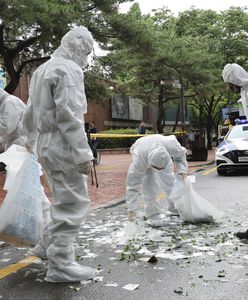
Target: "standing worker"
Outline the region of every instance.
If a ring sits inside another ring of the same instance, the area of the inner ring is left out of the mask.
[[[0,89],[0,134],[1,142],[3,143],[4,151],[8,150],[9,147],[13,145],[18,145],[24,147],[26,142],[26,138],[23,132],[23,116],[26,106],[22,100],[15,96],[7,93],[4,89]],[[49,200],[44,196],[42,201],[43,213],[43,227],[42,229],[44,233],[49,223],[50,217],[50,204]],[[0,171],[6,171],[6,165],[0,161]],[[41,180],[45,182],[44,176]]]
[[[174,175],[172,157],[176,165],[176,172],[184,178],[186,177],[188,165],[186,159],[186,151],[177,140],[174,135],[167,136],[156,134],[140,138],[134,143],[130,149],[132,156],[132,162],[129,168],[126,181],[126,200],[128,207],[128,218],[131,222],[136,219],[136,212],[138,209],[141,196],[143,196],[146,207],[145,215],[148,219],[151,225],[160,225],[163,220],[160,215],[161,210],[156,198],[162,191],[166,196],[166,201],[172,190],[175,178]],[[169,203],[169,210],[173,211],[174,207],[174,203]]]
[[[40,66],[34,73],[30,85],[29,97],[27,110],[24,116],[24,131],[27,136],[27,149],[32,153],[37,146],[38,157],[52,187],[54,200],[51,206],[51,221],[48,231],[47,247],[44,249],[43,245],[37,244],[33,251],[38,256],[42,257],[47,256],[48,260],[48,268],[45,280],[49,282],[76,282],[93,278],[95,274],[95,270],[89,267],[83,266],[75,262],[75,252],[73,243],[79,232],[80,226],[89,209],[89,200],[86,183],[82,175],[88,175],[91,171],[93,156],[87,140],[84,128],[84,115],[88,109],[84,87],[84,75],[82,69],[87,66],[87,57],[93,49],[93,38],[88,29],[82,26],[77,26],[72,29],[62,38],[60,46],[54,52],[50,60]]]
[[[23,134],[22,122],[23,116],[24,111],[26,106],[22,100],[15,96],[8,93],[4,90],[0,88],[0,135],[5,151],[12,145],[14,144],[22,146],[25,146],[25,138]]]
[[[241,96],[241,101],[247,121],[248,119],[248,73],[239,65],[235,63],[231,64],[229,64],[225,65],[225,66],[222,73],[222,77],[224,81],[224,82],[228,83],[231,89],[235,92],[239,92]],[[239,232],[236,234],[238,238],[243,239],[248,239],[248,230],[244,232]]]
[[[226,65],[225,66],[222,72],[222,77],[225,83],[228,83],[231,89],[235,92],[239,92],[241,96],[241,100],[245,115],[248,121],[248,73],[239,65],[235,63],[231,64],[230,63]]]

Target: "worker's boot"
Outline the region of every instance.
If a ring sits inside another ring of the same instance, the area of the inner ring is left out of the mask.
[[[171,214],[175,216],[179,216],[178,210],[175,208],[174,204],[170,204],[169,203],[168,210]]]
[[[175,208],[174,201],[173,202],[169,196],[168,201],[168,205],[169,203],[168,210],[172,215],[179,216],[178,210]]]
[[[50,205],[51,205],[44,193],[43,195],[44,197],[42,205],[43,205],[43,223],[42,236],[40,240],[35,246],[34,248],[29,249],[29,251],[27,253],[30,255],[35,256],[43,260],[47,260],[46,250],[49,244],[49,235],[50,237],[49,230],[49,224],[51,219],[50,210]]]
[[[166,223],[166,221],[164,217],[159,213],[157,214],[155,214],[151,216],[149,216],[147,221],[148,225],[152,226],[153,227],[160,227],[165,225]]]
[[[86,280],[93,279],[95,275],[96,270],[87,266],[83,266],[75,262],[75,253],[73,245],[74,237],[65,235],[54,238],[52,242],[47,249],[48,263],[49,268],[48,269],[45,280],[49,282],[78,282]]]
[[[29,255],[35,256],[43,260],[47,260],[46,249],[43,244],[42,242],[38,242],[34,248],[29,249],[28,254]]]

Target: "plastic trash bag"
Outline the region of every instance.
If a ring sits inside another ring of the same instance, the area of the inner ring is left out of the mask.
[[[205,222],[210,223],[218,220],[222,217],[223,213],[217,209],[211,204],[198,194],[194,189],[191,181],[187,178],[184,180],[181,179],[180,176],[176,176],[174,186],[170,198],[174,203],[175,207],[177,210],[180,216],[184,222],[195,223],[201,223]]]
[[[31,246],[36,244],[41,237],[43,225],[43,215],[42,211],[43,201],[48,201],[40,182],[41,169],[36,157],[26,151],[26,149],[20,146],[13,145],[4,153],[0,155],[0,160],[6,164],[7,176],[5,187],[8,191],[8,192],[0,209],[0,239],[8,243],[21,246]],[[12,159],[17,160],[17,164],[14,164]]]

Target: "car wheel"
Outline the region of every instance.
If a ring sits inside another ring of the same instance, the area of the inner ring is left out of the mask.
[[[223,176],[221,175],[226,175],[227,173],[227,171],[222,169],[217,169],[217,171],[218,175]]]

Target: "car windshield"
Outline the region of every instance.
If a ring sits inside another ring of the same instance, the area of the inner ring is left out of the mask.
[[[232,127],[232,128],[228,134],[227,133],[226,139],[241,138],[248,138],[248,123],[247,125],[241,126],[236,126]]]

